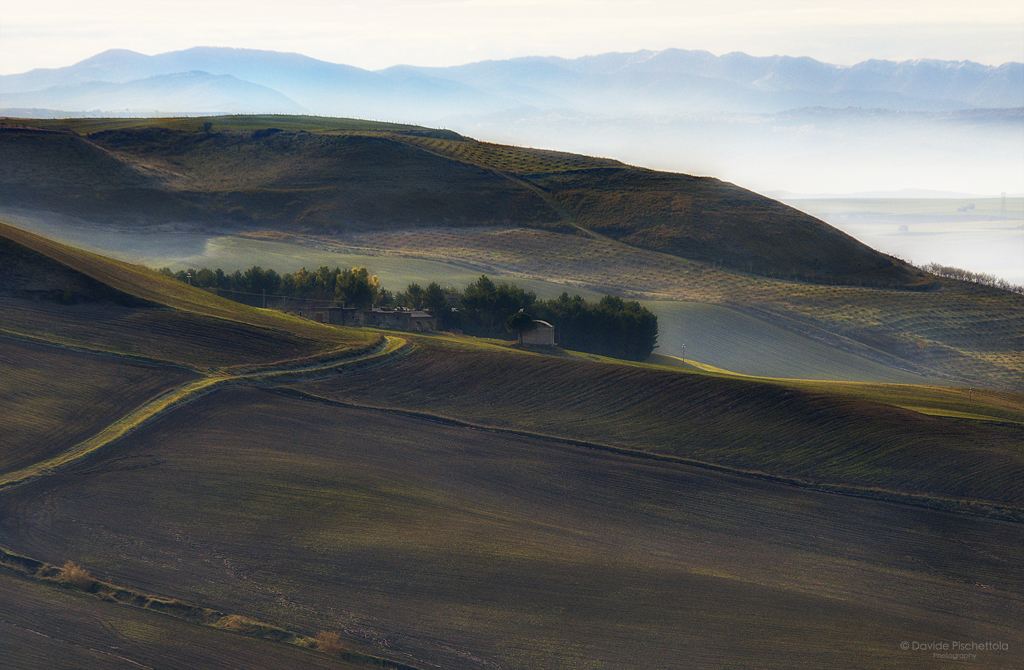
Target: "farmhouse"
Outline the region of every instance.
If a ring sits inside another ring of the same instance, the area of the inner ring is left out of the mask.
[[[554,327],[550,323],[540,320],[534,320],[532,328],[522,333],[522,340],[523,344],[555,346],[554,331]]]
[[[298,316],[322,323],[345,326],[366,326],[415,332],[432,332],[436,330],[437,319],[425,311],[375,308],[369,310],[349,307],[321,307],[319,308],[302,308],[297,311]]]

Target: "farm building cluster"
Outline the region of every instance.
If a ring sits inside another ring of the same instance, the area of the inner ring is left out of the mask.
[[[316,308],[302,308],[295,312],[298,316],[322,323],[343,326],[365,326],[413,332],[434,332],[437,327],[437,319],[426,311],[396,309],[374,308],[369,310],[352,307],[320,307]]]
[[[426,311],[382,308],[364,309],[352,307],[332,307],[300,308],[292,312],[301,317],[320,323],[343,326],[364,326],[411,332],[433,332],[437,330],[437,318]],[[532,328],[521,334],[522,344],[551,346],[555,346],[554,327],[546,321],[534,320]]]

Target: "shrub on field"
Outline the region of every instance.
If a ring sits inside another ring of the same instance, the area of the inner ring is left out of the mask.
[[[317,635],[315,639],[316,643],[316,649],[330,654],[340,654],[348,651],[347,646],[341,641],[338,633],[321,631]]]
[[[73,588],[85,591],[90,591],[96,583],[95,579],[91,577],[90,573],[85,569],[70,560],[64,566],[60,577],[60,581]]]

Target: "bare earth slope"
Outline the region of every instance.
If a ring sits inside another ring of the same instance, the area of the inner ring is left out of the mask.
[[[505,435],[390,413],[338,406],[241,388],[217,393],[147,426],[117,450],[58,474],[0,494],[0,536],[9,547],[57,564],[73,556],[103,578],[307,631],[336,629],[357,646],[421,668],[738,668],[932,668],[932,652],[900,648],[904,641],[998,641],[1011,650],[978,652],[971,667],[1013,668],[1024,612],[1020,586],[1022,525],[878,501],[807,491],[770,482],[585,449],[547,439]]]
[[[824,383],[767,382],[754,379],[730,379],[648,367],[530,355],[483,349],[455,341],[416,339],[418,350],[384,369],[294,385],[293,389],[328,399],[387,408],[410,409],[487,426],[514,429],[717,464],[815,484],[850,486],[862,491],[896,491],[945,499],[967,499],[1024,507],[1024,402],[1019,395],[1004,393],[979,394],[979,403],[1004,406],[991,411],[992,421],[957,420],[926,410],[926,387],[909,394],[920,402],[888,393],[883,385],[863,394]],[[918,405],[921,411],[907,411],[906,404]]]

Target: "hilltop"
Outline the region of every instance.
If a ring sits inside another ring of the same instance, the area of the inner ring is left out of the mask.
[[[575,235],[608,238],[639,248],[717,264],[746,272],[824,282],[919,288],[928,286],[928,276],[873,250],[819,220],[780,203],[720,180],[634,168],[613,160],[479,142],[447,131],[345,120],[292,117],[219,117],[157,121],[12,121],[0,127],[0,195],[8,206],[55,211],[132,226],[197,221],[238,231],[266,230],[325,233],[441,227],[524,226]]]
[[[847,67],[794,56],[753,57],[739,52],[721,55],[677,49],[602,54],[574,59],[530,57],[434,68],[403,65],[374,72],[296,54],[261,50],[199,47],[149,56],[125,50],[110,50],[70,66],[0,76],[0,116],[53,118],[73,116],[155,117],[278,112],[379,119],[453,128],[477,138],[497,143],[562,149],[588,155],[613,156],[629,163],[689,174],[713,175],[758,191],[845,192],[923,188],[980,193],[1016,192],[1024,179],[1020,119],[1024,96],[1024,63],[1014,62],[996,67],[961,61],[914,60],[901,62],[870,60]]]

